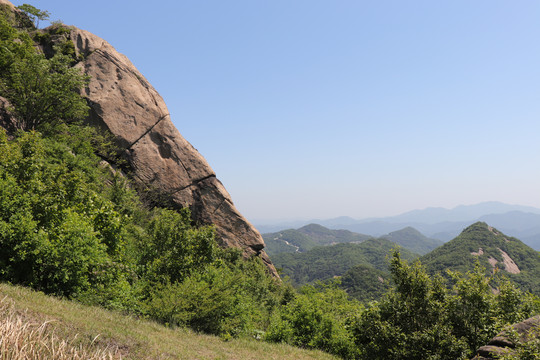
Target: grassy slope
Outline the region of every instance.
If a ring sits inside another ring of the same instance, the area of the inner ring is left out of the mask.
[[[316,351],[308,351],[280,344],[273,344],[247,339],[237,339],[226,342],[217,337],[202,335],[183,329],[171,329],[150,321],[136,319],[96,307],[88,307],[77,303],[55,298],[24,288],[0,284],[0,298],[13,303],[16,311],[25,314],[25,318],[40,323],[50,320],[54,327],[54,332],[57,336],[72,339],[87,347],[115,349],[122,354],[122,359],[335,359],[330,355]]]

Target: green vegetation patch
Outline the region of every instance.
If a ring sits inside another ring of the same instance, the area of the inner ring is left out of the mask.
[[[523,290],[532,292],[540,295],[540,254],[517,239],[506,235],[484,223],[478,222],[465,229],[459,236],[421,258],[422,262],[431,274],[440,273],[447,277],[446,271],[450,270],[462,272],[471,271],[474,267],[477,260],[486,269],[486,275],[497,271],[502,272]],[[511,273],[512,267],[507,268],[506,262],[515,264],[519,272]],[[505,259],[504,252],[509,258]]]
[[[293,285],[297,286],[319,280],[325,280],[342,275],[351,268],[357,265],[364,264],[368,264],[381,271],[387,270],[387,264],[386,257],[397,245],[385,239],[370,239],[358,244],[349,243],[317,247],[305,253],[285,253],[277,254],[272,257],[273,262],[277,267],[282,269],[282,274],[289,277]],[[413,259],[419,256],[406,250],[402,250],[403,257],[407,259]]]

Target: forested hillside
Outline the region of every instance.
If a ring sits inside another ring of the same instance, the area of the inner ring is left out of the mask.
[[[10,133],[0,128],[0,280],[27,286],[44,292],[114,309],[119,309],[174,325],[189,326],[196,330],[224,336],[236,336],[249,333],[264,326],[272,309],[279,304],[287,289],[265,271],[262,261],[256,257],[244,262],[240,250],[220,248],[216,243],[214,226],[196,226],[188,208],[177,210],[156,207],[152,194],[140,194],[128,174],[130,169],[120,156],[121,152],[110,133],[83,123],[89,108],[78,91],[90,80],[72,65],[74,61],[73,43],[65,36],[71,29],[57,23],[45,31],[37,30],[25,14],[3,6],[0,21],[0,94],[7,104],[3,109],[2,124]],[[50,53],[44,54],[34,43],[53,40]],[[123,167],[111,167],[110,158]]]
[[[421,255],[424,255],[444,244],[441,240],[433,239],[427,237],[422,234],[417,230],[411,227],[406,227],[406,228],[396,231],[390,233],[382,237],[401,246],[404,248]]]
[[[397,248],[396,244],[384,239],[370,239],[358,244],[351,243],[339,244],[331,246],[321,246],[304,253],[285,253],[275,254],[272,259],[277,267],[282,269],[282,274],[289,277],[294,285],[300,285],[312,282],[316,280],[324,280],[343,275],[348,270],[357,265],[368,264],[379,270],[386,271],[388,268],[387,258],[393,248]],[[403,258],[410,260],[419,256],[401,248]]]
[[[483,222],[478,222],[465,229],[459,236],[421,258],[422,262],[431,274],[440,273],[445,275],[447,270],[463,272],[472,270],[477,262],[482,266],[486,268],[488,273],[501,272],[522,289],[540,295],[540,253],[527,246],[518,239],[507,236],[496,229]]]
[[[272,233],[263,234],[268,253],[275,256],[277,254],[286,252],[291,253],[308,251],[318,246],[322,246],[333,245],[343,243],[359,243],[374,237],[345,230],[339,230],[329,229],[323,226],[316,224],[310,224],[297,229],[288,229]],[[395,231],[380,237],[390,241],[414,253],[423,255],[443,244],[443,242],[435,239],[428,238],[412,227],[407,227],[400,230]]]
[[[284,252],[294,253],[295,252],[306,252],[318,246],[331,245],[342,243],[356,243],[364,241],[371,238],[370,236],[356,233],[345,230],[332,230],[317,224],[310,224],[298,229],[288,229],[273,233],[263,234],[268,254],[273,255]]]

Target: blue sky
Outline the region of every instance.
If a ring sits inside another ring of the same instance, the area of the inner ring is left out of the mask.
[[[100,35],[128,57],[164,97],[177,129],[205,156],[243,214],[250,220],[328,218],[345,215],[357,218],[392,215],[429,206],[451,207],[485,201],[496,201],[540,207],[540,1],[506,1],[489,0],[405,1],[232,0],[148,1],[35,1],[30,4],[50,12],[52,17]]]

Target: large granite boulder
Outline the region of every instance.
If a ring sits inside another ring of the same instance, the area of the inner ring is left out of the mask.
[[[178,207],[190,207],[194,220],[200,224],[214,224],[217,230],[218,240],[223,246],[242,248],[245,257],[260,255],[272,273],[277,276],[275,269],[264,250],[264,242],[260,234],[236,209],[229,195],[207,162],[191,144],[185,140],[172,123],[167,107],[162,98],[130,61],[127,57],[116,51],[109,43],[95,35],[72,26],[70,35],[80,62],[76,65],[92,78],[83,93],[91,108],[89,121],[94,124],[106,128],[115,135],[132,169],[134,178],[148,190],[158,192],[162,198]]]
[[[195,222],[201,225],[213,224],[216,228],[218,241],[222,246],[241,248],[245,257],[260,256],[272,274],[279,276],[264,250],[265,245],[262,236],[236,209],[228,193],[208,163],[190,143],[186,141],[172,123],[166,104],[160,95],[128,59],[106,41],[95,35],[75,27],[70,27],[69,36],[56,32],[54,25],[43,31],[51,33],[51,43],[40,45],[45,54],[51,55],[54,43],[66,41],[73,41],[77,62],[75,66],[90,76],[90,82],[82,92],[90,107],[89,123],[106,129],[114,135],[129,165],[129,170],[138,187],[153,200],[155,204],[179,208],[190,207]],[[6,99],[0,98],[0,126],[10,130],[16,125],[8,110]],[[22,14],[8,0],[0,0],[0,6],[10,8],[14,14]]]
[[[477,354],[472,360],[494,360],[501,356],[512,352],[516,345],[510,336],[508,331],[503,331],[489,341],[487,345],[481,347],[477,350]],[[540,327],[540,315],[538,315],[513,325],[511,329],[518,337],[519,342],[526,342],[531,340],[539,335]]]

